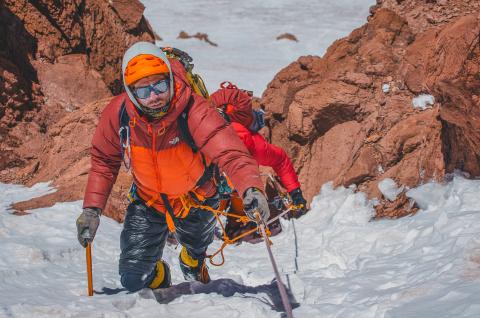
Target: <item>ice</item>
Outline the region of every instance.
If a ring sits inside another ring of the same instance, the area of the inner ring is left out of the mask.
[[[390,85],[388,84],[383,84],[382,86],[382,90],[384,93],[388,93],[390,90]]]
[[[421,95],[415,97],[412,101],[413,107],[419,109],[424,110],[434,105],[435,100],[433,96],[428,94],[419,94]]]
[[[404,187],[398,187],[394,180],[390,178],[386,178],[382,180],[382,181],[378,183],[378,187],[381,192],[384,196],[386,198],[390,201],[395,201],[398,195],[403,191]]]

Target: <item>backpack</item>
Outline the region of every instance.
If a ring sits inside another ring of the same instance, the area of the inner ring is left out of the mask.
[[[210,97],[211,102],[216,106],[218,112],[229,122],[235,122],[240,124],[252,132],[255,133],[265,126],[264,111],[262,108],[254,109],[252,103],[253,92],[243,89],[239,89],[236,85],[229,82],[222,82],[219,90],[213,93]]]
[[[179,49],[170,47],[161,47],[162,50],[168,58],[172,58],[176,59],[180,61],[184,67],[186,71],[186,76],[188,81],[194,92],[201,96],[202,96],[206,99],[209,99],[209,94],[207,90],[203,80],[199,75],[192,72],[194,66],[192,58],[185,52]]]

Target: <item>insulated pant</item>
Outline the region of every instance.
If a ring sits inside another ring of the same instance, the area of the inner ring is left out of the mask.
[[[136,291],[149,286],[156,274],[156,262],[162,258],[163,251],[169,231],[166,222],[165,216],[154,209],[146,206],[142,200],[136,200],[128,206],[123,229],[121,233],[120,242],[121,253],[119,264],[119,270],[122,285],[130,291]],[[174,236],[187,250],[190,255],[195,258],[203,258],[209,245],[213,241],[216,222],[214,215],[209,211],[192,208],[186,218],[182,219],[178,218],[175,222],[176,231]],[[219,204],[218,198],[214,197],[206,200],[203,204],[217,209]]]

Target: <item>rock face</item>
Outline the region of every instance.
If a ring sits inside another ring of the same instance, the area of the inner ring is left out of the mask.
[[[81,105],[121,91],[119,75],[124,50],[133,43],[140,40],[153,41],[153,33],[142,15],[143,5],[138,1],[129,1],[132,10],[129,15],[125,13],[127,3],[123,1],[77,0],[59,1],[8,0],[0,2],[0,31],[5,37],[0,44],[0,149],[3,154],[0,159],[0,170],[21,166],[26,162],[23,153],[10,152],[26,139],[17,140],[17,135],[24,135],[26,128],[30,139],[45,132],[50,124]]]
[[[120,77],[122,56],[127,47],[138,41],[154,41],[154,35],[143,14],[144,7],[139,0],[119,1],[86,0],[47,1],[41,0],[0,0],[0,32],[2,36],[0,43],[0,182],[30,183],[53,180],[59,190],[52,197],[75,200],[82,199],[85,171],[88,167],[88,149],[95,125],[93,116],[106,104],[104,99],[120,92],[122,88]],[[49,198],[42,198],[46,203]]]
[[[377,186],[382,179],[391,178],[401,185],[412,187],[431,180],[441,180],[447,174],[459,168],[473,176],[480,176],[480,63],[480,22],[478,13],[470,14],[474,10],[463,2],[443,4],[439,1],[378,1],[367,24],[355,30],[346,38],[336,41],[322,58],[310,56],[302,57],[281,71],[271,82],[262,97],[261,103],[269,115],[269,135],[274,143],[282,145],[294,160],[302,185],[309,200],[316,194],[324,183],[333,180],[335,185],[357,185],[358,189],[382,200],[377,209],[377,216],[400,216],[416,211],[403,194],[397,203],[385,202]],[[436,102],[423,109],[413,107],[412,99],[421,94],[431,94]]]
[[[93,135],[101,113],[111,98],[107,98],[88,104],[76,111],[68,114],[50,127],[46,135],[43,149],[39,152],[37,160],[33,160],[24,168],[23,175],[29,175],[28,185],[32,185],[39,182],[52,181],[57,191],[45,196],[16,204],[12,207],[18,211],[24,211],[30,209],[47,206],[51,206],[57,202],[80,201],[83,197],[90,167],[90,160],[89,151]],[[106,215],[119,221],[123,220],[124,211],[127,205],[126,194],[131,183],[131,177],[122,169],[106,208]]]

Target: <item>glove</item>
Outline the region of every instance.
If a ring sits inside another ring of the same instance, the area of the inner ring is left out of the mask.
[[[102,210],[99,208],[84,208],[82,214],[78,217],[76,221],[77,231],[77,237],[80,244],[84,247],[86,247],[88,242],[92,242],[95,236],[100,221],[100,217]]]
[[[303,194],[300,188],[299,188],[292,190],[289,194],[292,200],[293,205],[297,206],[301,206],[301,208],[296,209],[292,211],[291,216],[295,218],[297,218],[305,214],[307,210],[307,202],[305,198],[304,199]]]
[[[267,200],[264,194],[259,190],[255,188],[248,188],[244,195],[243,200],[244,209],[247,216],[252,220],[256,222],[255,212],[258,211],[260,214],[261,218],[265,223],[269,219],[270,213]]]

